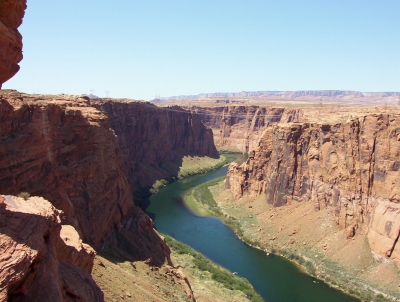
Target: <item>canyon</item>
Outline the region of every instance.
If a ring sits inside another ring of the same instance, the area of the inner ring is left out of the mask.
[[[343,120],[341,116],[332,112],[327,122],[308,121],[289,123],[282,122],[267,128],[262,135],[256,148],[250,152],[247,162],[241,166],[231,164],[228,174],[226,184],[237,200],[245,194],[255,197],[263,192],[266,197],[266,201],[277,207],[300,202],[311,202],[317,211],[327,207],[334,207],[337,227],[347,230],[347,237],[352,238],[357,229],[367,228],[369,243],[373,251],[400,264],[400,248],[397,244],[400,230],[399,204],[400,200],[399,172],[400,162],[400,112],[394,108],[392,112],[381,110],[369,113],[353,110],[350,118]]]
[[[255,148],[264,130],[269,126],[277,123],[281,121],[296,121],[303,112],[298,109],[289,109],[258,106],[234,106],[212,107],[205,107],[195,106],[190,109],[199,115],[204,125],[212,129],[216,147],[222,150],[236,152],[247,153]]]
[[[0,135],[2,143],[0,149],[0,191],[5,197],[26,192],[33,196],[41,196],[49,201],[57,212],[62,232],[50,232],[54,242],[62,242],[67,236],[88,247],[83,256],[78,256],[76,251],[55,246],[49,250],[63,251],[64,256],[48,252],[60,269],[54,273],[63,276],[62,268],[67,263],[80,268],[73,260],[79,258],[86,268],[95,265],[95,279],[89,283],[92,293],[109,288],[109,281],[103,281],[105,274],[112,276],[116,271],[121,275],[135,276],[136,283],[152,289],[151,281],[144,282],[143,275],[161,278],[163,273],[145,268],[169,266],[168,271],[173,271],[169,247],[154,229],[153,222],[137,205],[156,180],[176,178],[185,156],[199,156],[218,157],[217,149],[248,153],[248,160],[242,165],[230,164],[225,186],[238,204],[255,206],[253,199],[277,209],[303,204],[310,205],[316,213],[331,209],[333,214],[330,218],[338,231],[343,230],[342,242],[367,234],[370,249],[377,260],[399,262],[398,232],[399,228],[398,207],[400,193],[398,184],[399,132],[399,113],[397,107],[276,107],[244,106],[194,107],[188,112],[178,107],[160,108],[149,103],[126,100],[94,99],[81,96],[57,95],[30,95],[11,90],[1,90],[0,95]],[[186,297],[195,298],[183,276],[164,292],[184,293]],[[27,273],[18,284],[7,287],[12,296],[20,287],[25,289],[17,294],[29,297],[29,286],[24,287],[25,281],[31,278]],[[112,261],[123,264],[126,260],[136,264],[133,272],[119,271]],[[57,297],[69,297],[67,286],[59,282]],[[263,236],[279,237],[285,221],[277,230]],[[300,223],[304,214],[299,217],[294,212],[287,216]],[[266,226],[266,220],[260,220],[260,229]],[[130,288],[121,285],[124,293]],[[95,249],[100,255],[94,260]],[[8,203],[6,207],[7,212],[13,204]],[[144,267],[136,261],[147,263]],[[302,231],[300,227],[296,232],[300,235]],[[62,235],[69,229],[70,235]],[[152,299],[150,294],[143,299]]]
[[[24,191],[32,196],[40,196],[51,202],[60,212],[60,218],[63,225],[69,225],[76,230],[82,240],[99,251],[112,247],[121,247],[134,260],[147,260],[150,265],[160,266],[166,263],[171,264],[170,251],[163,239],[155,232],[151,219],[137,206],[140,198],[157,179],[177,177],[184,155],[219,157],[214,144],[211,130],[205,128],[196,114],[192,114],[176,107],[169,111],[144,102],[127,102],[123,100],[91,100],[85,97],[60,95],[56,96],[27,95],[16,91],[2,90],[0,94],[0,137],[1,141],[0,154],[0,192],[4,195],[17,195]]]
[[[400,231],[399,202],[400,106],[349,106],[332,105],[316,106],[312,104],[272,106],[212,105],[200,106],[200,102],[192,103],[190,109],[198,113],[205,124],[213,129],[217,149],[248,153],[248,160],[240,165],[234,163],[230,165],[225,183],[210,189],[222,213],[221,219],[229,218],[240,225],[239,236],[248,243],[265,251],[285,255],[291,259],[301,259],[300,264],[308,263],[317,269],[312,274],[351,293],[361,291],[358,295],[361,299],[380,294],[389,299],[399,299],[397,292],[400,281],[399,267],[400,263],[398,242]]]
[[[367,240],[369,250],[362,255],[373,255],[370,261],[400,265],[400,174],[400,113],[397,105],[399,92],[369,93],[341,91],[248,92],[175,97],[170,100],[156,100],[161,105],[173,105],[166,108],[143,102],[121,99],[94,99],[79,95],[31,95],[12,90],[0,90],[0,268],[0,301],[102,301],[111,297],[128,300],[137,295],[144,301],[176,299],[195,301],[190,282],[179,267],[173,267],[170,249],[163,237],[156,232],[152,220],[138,206],[157,180],[176,180],[185,157],[219,157],[217,150],[248,153],[248,160],[241,165],[231,163],[222,194],[233,197],[232,208],[241,204],[243,211],[258,211],[259,241],[290,241],[285,246],[294,246],[300,234],[305,248],[318,236],[317,246],[326,251],[326,238],[300,228],[306,217],[316,226],[323,220],[325,224],[334,225],[340,247]],[[22,37],[18,31],[26,8],[26,0],[0,0],[0,86],[18,72],[22,54]],[[342,104],[390,104],[379,107],[322,106],[322,102]],[[118,284],[118,292],[110,286],[110,278],[116,279],[123,274],[128,284]],[[279,216],[283,219],[267,233],[268,223]],[[197,103],[186,110],[179,106],[184,101]],[[300,212],[302,205],[313,212]],[[294,221],[298,225],[287,228]],[[347,265],[342,259],[336,259],[340,263]],[[135,293],[126,292],[134,287]]]
[[[289,121],[283,112],[279,120],[247,133],[258,137],[257,144],[249,145],[248,160],[240,165],[234,163],[229,166],[225,182],[214,188],[210,188],[224,216],[239,222],[243,238],[247,242],[266,251],[281,254],[301,264],[308,263],[307,271],[312,263],[315,269],[310,273],[351,293],[359,292],[359,297],[367,300],[379,294],[389,300],[399,299],[398,288],[400,281],[400,247],[398,243],[400,231],[399,203],[400,199],[399,173],[400,143],[400,110],[399,106],[357,107],[325,106],[316,108],[311,106],[296,108],[296,118]],[[247,116],[244,108],[241,114],[235,113],[238,118],[229,122],[229,132],[223,140],[216,139],[217,147],[224,149],[224,144],[246,145],[246,136],[240,135],[239,129],[244,129],[256,115]],[[292,105],[283,111],[293,110]],[[213,118],[210,114],[206,119]],[[226,127],[222,121],[221,127]]]

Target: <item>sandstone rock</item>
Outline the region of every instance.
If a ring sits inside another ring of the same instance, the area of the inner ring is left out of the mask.
[[[87,99],[77,96],[58,95],[54,96],[33,96],[11,91],[1,90],[0,95],[0,138],[2,142],[0,149],[0,193],[15,195],[23,191],[46,198],[56,207],[64,212],[63,223],[71,225],[77,230],[83,241],[98,248],[114,242],[119,231],[126,225],[133,226],[136,222],[125,223],[134,216],[138,220],[136,224],[143,224],[145,214],[134,204],[133,192],[139,192],[140,187],[152,185],[155,180],[171,177],[178,172],[163,169],[163,163],[171,161],[179,162],[183,152],[200,155],[217,156],[211,131],[205,128],[197,115],[175,109],[171,111],[161,109],[145,102],[105,101],[101,100],[93,101],[89,104]],[[167,258],[163,248],[164,242],[150,226],[145,231],[152,240],[146,250],[149,254],[145,256],[141,253],[139,258]],[[158,251],[162,251],[160,257],[152,255]],[[158,248],[151,248],[152,244]]]
[[[37,196],[42,196],[48,200],[57,208],[64,212],[63,223],[73,225],[85,242],[97,247],[101,244],[102,238],[110,234],[114,228],[118,230],[132,207],[132,192],[125,174],[121,171],[122,161],[115,143],[115,135],[110,128],[107,117],[96,109],[85,104],[86,100],[80,100],[74,97],[57,96],[48,98],[39,96],[36,100],[18,93],[2,90],[0,94],[0,135],[2,142],[0,149],[0,193],[16,195],[23,190]],[[30,101],[31,105],[26,104]]]
[[[155,180],[177,176],[177,171],[169,171],[162,168],[162,163],[181,161],[182,153],[216,157],[218,153],[215,147],[211,130],[204,127],[198,115],[186,112],[182,108],[175,106],[164,110],[148,103],[138,102],[131,102],[127,103],[121,102],[101,101],[92,101],[92,105],[107,116],[111,127],[117,137],[117,142],[130,182],[137,186],[151,186]]]
[[[58,259],[56,250],[59,244],[63,244],[60,234],[61,225],[60,212],[47,201],[40,197],[31,197],[26,200],[8,195],[2,197],[6,206],[0,208],[0,268],[0,300],[37,301],[69,301],[78,299],[82,301],[103,301],[103,294],[87,271],[66,261],[70,258],[67,254],[63,259]],[[91,259],[87,259],[81,263],[88,263]],[[69,252],[79,253],[71,248]]]
[[[248,152],[256,147],[257,142],[265,128],[269,125],[280,121],[285,118],[294,119],[297,112],[289,112],[284,115],[284,108],[265,108],[257,106],[224,106],[226,107],[202,108],[193,108],[199,112],[201,119],[206,126],[212,129],[214,136],[215,145],[220,148],[235,151]]]
[[[356,226],[352,225],[346,228],[346,238],[349,239],[354,237],[355,233],[355,227]]]
[[[141,211],[137,211],[125,224],[124,228],[117,234],[118,243],[131,252],[135,260],[145,261],[149,265],[160,266],[165,263],[172,265],[170,254],[171,252],[163,237],[159,236],[157,232],[155,231],[153,223],[151,219]]]
[[[28,245],[27,251],[12,257],[14,264],[5,264],[6,269],[1,271],[0,280],[2,299],[9,295],[11,300],[16,299],[36,301],[34,297],[41,297],[45,291],[51,301],[61,301],[75,296],[84,301],[102,301],[102,294],[93,282],[89,274],[93,265],[94,250],[85,243],[93,244],[97,248],[121,244],[132,261],[151,259],[151,265],[171,264],[169,247],[154,229],[152,221],[139,207],[135,206],[133,193],[143,186],[149,186],[157,179],[172,177],[179,171],[162,169],[165,162],[179,163],[183,154],[217,156],[211,131],[205,128],[196,114],[185,112],[178,108],[164,110],[143,102],[120,102],[90,101],[79,96],[58,95],[54,96],[28,95],[9,90],[1,90],[0,97],[0,193],[17,195],[21,192],[44,196],[56,207],[60,209],[62,213],[49,205],[40,213],[45,216],[32,215],[26,227],[36,228],[31,232],[26,231],[15,222],[24,234],[32,234],[33,242],[20,241],[19,234],[8,240],[10,246],[17,246],[11,251],[22,251],[18,243]],[[9,214],[7,199],[1,198],[0,210]],[[194,299],[189,285],[186,293]],[[10,203],[19,203],[10,198]],[[0,223],[3,228],[3,218]]]
[[[389,257],[400,264],[400,247],[398,243],[400,228],[400,205],[391,202],[383,201],[376,203],[371,213],[371,218],[370,227],[367,234],[369,243],[372,249],[380,255],[383,256]]]
[[[197,301],[196,300],[194,296],[194,294],[188,279],[184,274],[181,269],[174,269],[170,272],[172,272],[172,274],[183,281],[184,281],[185,289],[186,294],[189,299],[193,302]]]
[[[12,77],[18,72],[20,68],[18,64],[22,59],[22,37],[18,31],[17,28],[21,25],[26,7],[26,0],[0,0],[0,50],[1,48],[0,57],[0,90],[2,85],[2,84]]]
[[[60,234],[61,240],[57,246],[57,256],[60,261],[67,262],[71,264],[79,267],[90,273],[92,272],[93,265],[96,254],[94,250],[87,244],[83,243],[75,229],[75,228],[69,225],[62,225]]]
[[[400,114],[396,111],[390,114],[367,113],[345,120],[335,119],[330,123],[278,123],[267,128],[258,142],[258,146],[243,165],[230,164],[225,185],[238,200],[245,193],[254,197],[262,193],[266,194],[268,202],[275,206],[281,206],[301,201],[312,202],[316,211],[333,206],[339,228],[349,228],[346,235],[350,236],[354,227],[363,225],[370,229],[368,234],[371,248],[385,257],[388,250],[391,258],[399,264],[397,240],[400,223],[400,218],[397,214],[400,201],[400,144],[396,137],[400,130]]]

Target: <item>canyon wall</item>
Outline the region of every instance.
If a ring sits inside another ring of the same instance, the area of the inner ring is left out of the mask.
[[[26,0],[0,0],[0,50],[1,48],[0,57],[0,90],[2,85],[2,84],[12,77],[18,72],[20,68],[18,64],[22,59],[22,37],[17,29],[22,23],[22,19],[24,15],[26,7]]]
[[[203,126],[196,115],[181,111],[177,112],[164,110],[143,102],[122,102],[98,101],[93,106],[90,99],[77,96],[46,96],[21,94],[15,91],[2,90],[0,94],[0,193],[10,195],[26,192],[36,196],[42,196],[63,212],[63,224],[71,224],[79,233],[85,242],[99,248],[113,242],[120,236],[131,242],[131,252],[141,260],[152,257],[154,264],[160,264],[169,259],[169,249],[154,230],[152,220],[135,205],[133,194],[140,186],[149,185],[161,176],[172,176],[173,171],[168,171],[160,167],[164,161],[172,160],[179,161],[180,154],[185,151],[193,154],[217,156],[216,150],[213,144],[212,133]]]
[[[168,108],[159,108],[149,103],[137,102],[108,102],[92,100],[91,104],[108,117],[109,123],[117,138],[117,142],[129,180],[134,186],[139,187],[151,186],[155,180],[177,176],[179,166],[184,155],[195,154],[201,156],[219,157],[214,144],[212,130],[205,128],[197,114],[191,114],[177,106]]]
[[[7,195],[0,195],[0,269],[0,301],[104,301],[103,294],[90,275],[93,265],[95,253],[91,247],[83,243],[72,226],[61,225],[61,218],[62,212],[58,210],[47,201],[40,197],[20,198]]]
[[[215,144],[218,148],[223,150],[238,151],[244,153],[254,149],[263,132],[269,125],[284,121],[298,121],[301,115],[301,110],[297,109],[272,108],[268,107],[252,106],[226,106],[222,107],[193,107],[194,111],[199,114],[201,119],[206,126],[211,128],[213,132]]]
[[[347,228],[347,233],[350,238],[358,228],[367,228],[369,243],[373,251],[385,257],[389,257],[400,264],[400,244],[397,244],[400,228],[400,113],[396,110],[391,113],[375,113],[365,114],[361,112],[344,120],[342,115],[338,120],[325,123],[317,122],[281,123],[268,127],[264,132],[255,149],[250,153],[247,162],[240,166],[231,163],[227,176],[226,185],[237,199],[244,194],[255,196],[265,192],[268,202],[277,207],[296,202],[312,202],[316,211],[330,206],[335,209],[336,221],[339,228]]]

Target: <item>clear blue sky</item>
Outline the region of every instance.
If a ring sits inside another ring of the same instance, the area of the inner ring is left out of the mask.
[[[317,90],[328,89],[370,91],[400,91],[400,0],[392,0],[226,0],[28,0],[28,7],[20,31],[23,36],[24,56],[19,73],[2,86],[30,93],[62,93],[73,94],[90,93],[91,88],[97,96],[105,96],[108,89],[111,97],[124,97],[149,100],[158,95],[162,97],[187,94],[268,90]]]

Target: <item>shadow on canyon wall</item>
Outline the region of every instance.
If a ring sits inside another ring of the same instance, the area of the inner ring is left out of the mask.
[[[84,97],[60,95],[55,96],[35,95],[28,95],[13,91],[1,90],[0,98],[0,194],[17,195],[21,192],[27,192],[34,196],[41,196],[48,200],[57,208],[64,212],[63,224],[73,225],[83,240],[99,251],[117,243],[126,248],[136,260],[144,260],[151,257],[154,264],[160,264],[169,258],[169,249],[154,230],[152,221],[137,205],[138,201],[157,179],[172,179],[177,176],[184,156],[201,156],[218,157],[211,130],[204,127],[198,116],[175,107],[165,109],[143,102],[131,102],[103,100],[92,100]]]

